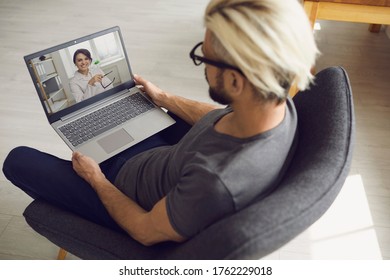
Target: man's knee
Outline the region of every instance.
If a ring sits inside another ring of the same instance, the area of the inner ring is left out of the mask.
[[[3,169],[2,169],[5,176],[9,179],[10,176],[16,171],[20,171],[21,168],[28,163],[29,163],[30,159],[28,158],[28,154],[30,154],[32,149],[27,147],[21,146],[22,147],[17,147],[10,151],[3,164]]]

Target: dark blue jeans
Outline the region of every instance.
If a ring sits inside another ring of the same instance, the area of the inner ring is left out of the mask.
[[[11,151],[4,162],[3,169],[4,175],[16,186],[35,199],[43,199],[55,205],[69,210],[81,216],[94,222],[111,228],[116,230],[120,230],[118,226],[108,213],[97,195],[87,182],[79,176],[73,169],[71,161],[61,159],[52,155],[27,147],[17,147]],[[184,122],[174,116],[176,119],[176,124],[132,147],[126,150],[114,157],[100,164],[102,171],[108,180],[114,183],[117,174],[125,162],[135,155],[155,147],[176,144],[181,138],[191,127]]]

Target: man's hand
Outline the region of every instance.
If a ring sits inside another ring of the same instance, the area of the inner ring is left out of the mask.
[[[82,154],[81,153],[77,151],[73,153],[72,158],[73,169],[75,170],[77,174],[93,186],[96,181],[106,178],[102,172],[98,164],[91,158]]]
[[[156,105],[160,107],[164,107],[163,103],[164,98],[166,98],[170,95],[156,86],[152,83],[146,80],[140,76],[138,75],[134,75],[134,80],[141,90],[145,92],[152,100]]]

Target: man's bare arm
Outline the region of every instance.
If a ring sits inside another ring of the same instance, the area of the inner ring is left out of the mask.
[[[142,244],[147,246],[164,241],[173,241],[180,242],[186,240],[175,231],[171,225],[167,214],[165,197],[156,204],[151,211],[147,212],[135,202],[120,191],[106,179],[99,166],[94,160],[78,152],[74,152],[72,159],[74,170],[91,185],[96,192],[112,218],[131,236]]]
[[[157,105],[164,108],[173,113],[191,125],[195,123],[205,115],[214,109],[221,108],[216,105],[192,100],[182,97],[168,93],[162,90],[150,82],[135,74],[134,79],[135,81],[145,92],[153,101]]]

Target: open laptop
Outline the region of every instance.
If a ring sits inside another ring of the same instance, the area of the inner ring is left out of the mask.
[[[135,84],[119,27],[113,27],[108,29],[43,50],[24,57],[26,63],[43,108],[50,124],[58,134],[73,151],[78,151],[93,158],[99,163],[109,158],[172,125],[175,121],[160,108],[155,105],[137,88]],[[73,62],[75,51],[83,49],[82,56],[78,51],[76,58],[83,58],[88,57],[89,64],[82,64],[78,66]],[[100,81],[93,83],[92,78],[98,74],[103,76]],[[81,76],[81,72],[89,73]],[[88,67],[87,72],[84,67]]]

